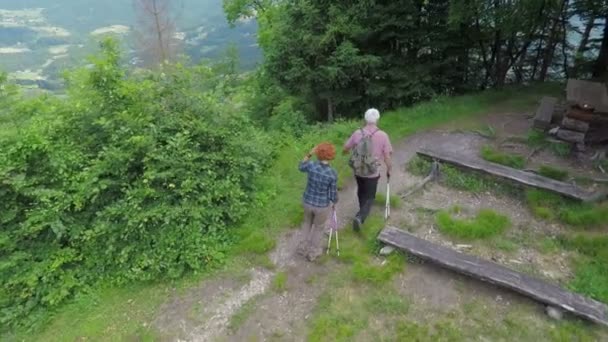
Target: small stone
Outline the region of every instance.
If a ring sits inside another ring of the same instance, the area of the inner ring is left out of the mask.
[[[562,320],[563,318],[563,312],[562,310],[551,306],[547,306],[546,309],[546,314],[550,317],[556,320]]]
[[[379,254],[382,256],[386,256],[389,255],[394,252],[395,248],[391,246],[385,246],[380,250]]]

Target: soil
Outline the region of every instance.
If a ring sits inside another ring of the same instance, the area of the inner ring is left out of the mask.
[[[249,269],[248,276],[237,279],[227,276],[207,281],[181,295],[176,295],[165,303],[150,326],[159,332],[162,339],[169,341],[241,341],[254,340],[263,341],[276,340],[305,341],[308,323],[319,297],[327,288],[330,275],[342,266],[333,260],[322,263],[309,263],[294,252],[303,235],[301,229],[293,229],[286,232],[279,240],[270,257],[276,267],[273,271],[257,268]],[[400,208],[393,208],[389,224],[404,228],[423,238],[487,258],[508,266],[559,282],[565,282],[571,275],[567,254],[561,251],[543,254],[533,242],[559,234],[565,227],[536,220],[519,200],[506,197],[498,197],[492,194],[473,194],[450,189],[436,183],[432,183],[405,201]],[[512,303],[537,307],[538,319],[544,318],[543,306],[521,296],[434,266],[424,263],[408,265],[407,270],[394,278],[394,282],[400,293],[413,299],[412,309],[420,319],[429,319],[438,312],[460,310],[465,302],[478,301],[493,311],[508,311]],[[422,179],[407,173],[405,166],[419,148],[427,146],[441,147],[457,153],[476,155],[483,144],[497,144],[503,138],[509,136],[525,136],[530,126],[530,113],[496,113],[486,117],[482,122],[496,129],[497,139],[491,140],[474,133],[456,133],[453,126],[417,134],[394,144],[393,170],[391,182],[391,193],[402,193]],[[503,239],[516,241],[512,250],[503,250],[480,243],[455,241],[444,236],[435,228],[433,216],[426,213],[449,208],[456,204],[472,215],[485,206],[508,216],[513,224]],[[354,182],[349,182],[340,193],[341,200],[338,206],[339,222],[342,226],[349,226],[357,207]],[[581,162],[557,159],[547,151],[540,151],[531,161],[537,165],[548,163],[579,173],[598,174],[581,169]],[[249,303],[253,303],[252,310],[235,329],[230,326],[231,318]],[[272,280],[279,271],[287,274],[287,291],[276,291],[272,286]],[[383,192],[386,185],[384,177],[379,183],[379,192]],[[529,152],[524,144],[519,147],[522,153]]]

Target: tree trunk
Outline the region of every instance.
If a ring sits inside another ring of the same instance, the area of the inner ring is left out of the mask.
[[[606,20],[604,25],[602,41],[599,55],[594,65],[593,70],[593,78],[605,82],[608,78],[608,19],[608,15],[604,18]]]
[[[552,63],[555,52],[555,50],[558,40],[558,36],[559,24],[561,20],[562,16],[568,0],[563,0],[561,3],[560,12],[554,17],[549,36],[543,56],[541,69],[539,77],[540,82],[545,81],[549,69]]]
[[[160,61],[161,64],[165,62],[167,58],[166,55],[165,47],[164,46],[163,31],[162,27],[160,23],[160,14],[158,9],[156,0],[153,0],[153,7],[155,23],[157,33],[157,37],[159,46],[159,51],[161,60]]]
[[[327,100],[327,121],[330,122],[330,123],[334,121],[334,105],[332,100],[330,96]]]
[[[587,45],[589,41],[590,34],[592,30],[595,25],[596,16],[594,12],[593,14],[591,14],[586,24],[585,29],[584,31],[576,53],[577,56],[582,55],[585,51],[587,47]]]

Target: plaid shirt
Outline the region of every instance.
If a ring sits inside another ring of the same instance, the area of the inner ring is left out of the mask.
[[[337,172],[330,166],[320,162],[306,161],[299,164],[299,171],[308,173],[308,179],[306,189],[303,195],[303,203],[316,207],[323,208],[329,206],[331,201],[334,205],[338,201],[337,190]]]

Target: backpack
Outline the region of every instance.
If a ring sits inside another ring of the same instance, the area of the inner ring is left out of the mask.
[[[378,164],[373,154],[373,146],[372,137],[379,129],[370,134],[366,135],[362,128],[361,130],[362,138],[354,148],[349,161],[349,166],[353,169],[356,176],[367,177],[374,175],[378,170]]]

